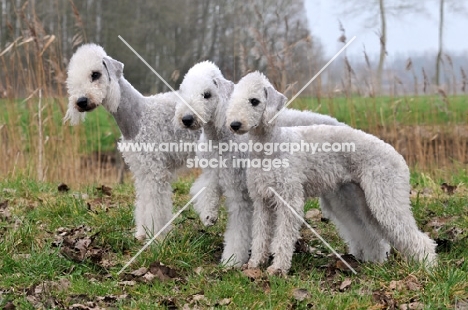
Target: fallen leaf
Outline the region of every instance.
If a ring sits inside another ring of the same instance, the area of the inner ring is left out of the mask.
[[[143,279],[145,279],[145,282],[149,283],[153,281],[156,276],[150,272],[147,273],[142,276]]]
[[[449,195],[453,195],[458,186],[454,185],[450,185],[444,182],[445,183],[442,183],[440,187],[443,191]]]
[[[101,192],[105,195],[110,196],[112,195],[112,188],[104,185],[100,186],[95,189]]]
[[[312,247],[302,238],[301,238],[297,240],[295,247],[295,253],[307,253],[314,254],[314,253],[316,250],[316,248]]]
[[[204,295],[200,294],[196,294],[192,296],[192,301],[195,302],[205,301],[206,299]]]
[[[149,268],[149,272],[150,272],[162,281],[173,279],[177,277],[178,277],[176,270],[175,270],[164,265],[160,262],[158,261],[154,261],[156,262],[151,263]]]
[[[451,240],[443,238],[436,238],[435,241],[437,245],[436,250],[437,253],[447,253],[451,251],[453,243]]]
[[[270,283],[269,280],[263,280],[265,281],[260,281],[259,286],[261,286],[261,287],[265,294],[269,294],[271,291]]]
[[[308,211],[307,211],[305,215],[305,219],[310,220],[321,220],[322,216],[322,214],[320,210],[316,209],[312,209]]]
[[[132,272],[131,271],[131,275],[135,276],[136,277],[140,277],[144,275],[148,272],[148,269],[146,267],[142,267],[138,269]]]
[[[97,302],[107,303],[107,304],[111,303],[115,303],[117,301],[128,298],[128,296],[127,294],[123,294],[121,295],[116,295],[98,296],[96,297]]]
[[[307,290],[302,288],[296,288],[295,290],[294,288],[292,294],[295,299],[299,301],[303,301],[305,299],[309,297],[309,294]]]
[[[223,298],[225,299],[221,299],[218,303],[217,301],[217,305],[223,306],[228,305],[230,304],[232,300],[229,298]]]
[[[351,286],[352,282],[353,281],[349,278],[345,278],[341,284],[339,288],[339,289],[342,293],[344,291]]]
[[[346,261],[352,268],[356,270],[359,266],[359,262],[355,259],[353,255],[349,254],[344,254],[346,255],[341,255],[342,259]],[[346,273],[350,273],[352,272],[349,268],[342,260],[338,259],[337,258],[335,265],[335,267],[336,269]]]
[[[464,299],[466,300],[457,300],[455,304],[455,310],[467,310],[468,308],[468,300]]]
[[[60,183],[62,184],[59,184],[57,188],[59,192],[67,192],[71,189],[64,183]]]
[[[160,303],[163,307],[164,305],[164,309],[172,310],[176,310],[180,308],[177,307],[176,301],[175,303],[174,298],[166,298]]]
[[[72,310],[104,310],[104,308],[102,308],[97,305],[93,302],[88,302],[84,304],[74,304],[72,305],[67,309]]]
[[[391,281],[390,282],[388,288],[391,290],[396,290],[400,291],[404,289],[405,286],[404,285],[403,281],[399,280],[400,281],[393,280]]]
[[[408,310],[412,309],[419,310],[424,309],[424,304],[423,304],[419,302],[411,302],[413,303],[405,304],[401,304],[399,307],[400,310]]]
[[[385,309],[395,309],[395,308],[397,304],[391,293],[381,290],[379,291],[374,291],[372,295],[374,302],[377,302],[379,305],[384,306]]]
[[[242,271],[244,275],[245,275],[249,278],[253,280],[261,278],[262,274],[262,271],[258,268],[250,268]]]
[[[4,305],[2,309],[5,310],[15,310],[16,308],[17,307],[13,304],[14,303],[10,301],[8,302]]]
[[[2,218],[7,220],[12,217],[8,207],[9,202],[10,201],[6,200],[2,202],[0,202],[0,219],[2,219]]]
[[[70,260],[77,262],[81,262],[88,260],[102,267],[113,265],[104,257],[108,254],[109,250],[93,245],[96,234],[89,236],[92,228],[82,225],[75,228],[69,229],[61,227],[56,230],[55,239],[52,243],[53,246],[60,247],[60,253]]]
[[[417,291],[421,290],[422,286],[417,278],[413,275],[409,275],[409,276],[405,278],[405,284],[409,291]]]
[[[455,264],[457,267],[461,267],[464,263],[465,262],[465,258],[463,256],[462,258],[456,261]]]
[[[131,280],[129,281],[124,281],[118,282],[119,285],[126,286],[132,286],[136,285],[136,281]]]

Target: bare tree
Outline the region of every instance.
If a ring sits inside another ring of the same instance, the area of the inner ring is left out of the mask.
[[[404,14],[410,12],[419,12],[423,11],[423,6],[422,1],[412,0],[357,0],[353,1],[345,0],[341,0],[342,6],[343,4],[342,14],[353,16],[367,16],[364,22],[364,26],[367,28],[374,28],[379,27],[376,32],[379,37],[380,46],[379,61],[376,74],[375,89],[378,94],[381,91],[384,66],[387,53],[386,49],[387,45],[387,26],[389,17],[396,17],[400,18]]]
[[[436,64],[435,81],[437,86],[440,86],[441,82],[441,68],[443,53],[443,45],[445,18],[446,11],[450,11],[452,13],[459,13],[466,14],[467,12],[466,6],[468,1],[464,0],[437,0],[439,5],[439,11],[438,40],[438,51],[436,59]]]

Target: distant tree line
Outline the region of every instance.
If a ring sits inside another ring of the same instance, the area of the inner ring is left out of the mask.
[[[92,42],[102,45],[109,55],[125,63],[124,75],[142,93],[154,93],[168,90],[166,86],[119,40],[119,34],[131,45],[174,87],[178,87],[186,71],[198,61],[212,60],[219,66],[227,78],[236,81],[249,71],[258,70],[265,72],[279,89],[285,90],[291,84],[297,83],[301,87],[319,67],[322,62],[321,45],[312,37],[308,28],[303,0],[260,0],[238,1],[206,0],[163,0],[153,1],[135,0],[131,1],[125,0],[106,1],[102,0],[71,1],[43,0],[0,0],[0,52],[21,35],[26,39],[39,29],[45,34],[55,35],[64,65],[79,45],[86,42]]]

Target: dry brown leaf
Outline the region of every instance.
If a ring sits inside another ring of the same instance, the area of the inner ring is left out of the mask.
[[[0,202],[0,219],[2,219],[2,218],[7,220],[12,217],[9,209],[8,206],[9,202],[10,201],[6,200],[2,202]]]
[[[406,287],[411,291],[417,291],[421,290],[422,286],[419,282],[417,278],[413,275],[409,275],[405,280]]]
[[[4,305],[2,309],[5,310],[15,310],[16,308],[17,307],[13,304],[14,303],[10,301],[8,302]]]
[[[136,281],[131,280],[129,281],[124,281],[118,282],[119,285],[126,286],[132,286],[136,285]]]
[[[145,279],[145,282],[149,283],[153,281],[154,280],[156,276],[154,275],[150,272],[147,273],[142,276],[143,279]]]
[[[305,215],[305,219],[310,220],[320,220],[322,218],[322,214],[320,210],[316,209],[312,209],[308,211],[307,211]]]
[[[142,267],[138,269],[132,272],[131,271],[131,275],[135,276],[136,277],[140,277],[145,275],[148,271],[149,270],[145,267]]]
[[[409,309],[419,310],[424,309],[424,304],[423,304],[419,302],[414,302],[407,304],[403,304],[399,305],[399,309],[402,310],[411,310]]]
[[[341,256],[353,269],[357,270],[359,266],[359,262],[355,259],[353,255],[349,254],[346,254]],[[337,258],[335,265],[335,269],[348,273],[352,272],[349,268],[342,260],[338,259]]]
[[[110,304],[108,303],[113,303],[120,300],[128,298],[128,296],[127,294],[123,294],[121,295],[115,295],[97,296],[97,299],[96,297],[97,302],[105,303]]]
[[[299,301],[303,301],[305,299],[309,297],[309,293],[306,289],[300,288],[295,288],[297,289],[293,289],[292,294],[295,299]]]
[[[262,271],[258,268],[250,268],[242,271],[244,275],[245,275],[249,278],[253,280],[254,280],[258,279],[262,277]]]
[[[151,263],[149,268],[149,272],[156,276],[159,280],[164,281],[174,279],[174,278],[178,277],[177,271],[173,269],[164,265],[160,262],[158,261],[154,261],[156,262]]]
[[[339,289],[342,293],[344,291],[351,286],[352,282],[353,281],[349,278],[345,278],[341,284],[339,288]]]
[[[67,309],[72,310],[104,310],[104,308],[102,308],[97,305],[93,302],[87,302],[84,304],[79,304],[77,303],[72,305]]]
[[[191,298],[193,302],[195,302],[206,301],[206,299],[204,295],[200,294],[196,294],[191,297]]]
[[[110,196],[112,195],[112,188],[104,185],[103,185],[99,187],[96,187],[96,191],[97,190],[101,192],[105,195]]]
[[[449,195],[453,195],[458,186],[454,185],[450,185],[444,182],[445,183],[442,183],[440,187],[443,191],[443,192],[448,194]]]
[[[58,185],[57,190],[60,192],[67,192],[71,189],[64,183],[62,183]]]
[[[221,299],[218,303],[217,301],[217,305],[223,306],[228,305],[233,301],[229,298],[223,298],[225,299]]]
[[[374,301],[375,302],[379,304],[379,306],[383,306],[386,309],[391,308],[389,309],[393,309],[395,308],[397,304],[391,293],[381,290],[379,291],[374,291],[372,296]],[[380,309],[378,308],[373,308],[376,309]]]
[[[458,310],[468,310],[468,300],[464,299],[466,300],[457,300],[455,304],[455,309]]]

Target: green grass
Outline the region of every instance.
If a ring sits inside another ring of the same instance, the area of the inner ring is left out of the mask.
[[[448,96],[448,105],[438,96],[397,97],[397,98],[383,96],[376,98],[353,97],[349,98],[342,97],[298,98],[292,103],[291,107],[313,111],[334,116],[341,121],[361,129],[368,130],[377,126],[410,125],[443,125],[466,124],[468,120],[467,96]],[[85,142],[82,149],[88,151],[89,153],[99,151],[103,152],[115,150],[115,142],[121,136],[115,121],[110,114],[101,107],[92,112],[86,114],[86,120],[83,125],[84,136]],[[29,103],[18,100],[13,102],[0,99],[0,106],[7,105],[9,106],[0,113],[0,124],[14,124],[23,130],[24,141],[31,141],[30,135],[35,134],[31,129],[37,120],[31,116],[37,112],[37,106],[33,106]],[[61,125],[63,114],[56,99],[50,99],[43,102],[43,106],[48,105],[48,109],[46,109],[43,118],[50,118],[49,122],[53,122],[53,128],[59,128],[59,130],[75,130]],[[54,136],[61,133],[47,132],[47,126],[44,136],[50,135]]]
[[[320,113],[332,115],[341,121],[361,129],[368,129],[373,126],[379,125],[384,126],[391,126],[395,123],[400,125],[443,125],[466,124],[468,120],[468,108],[466,96],[449,96],[446,104],[440,96],[423,96],[389,97],[383,96],[376,98],[353,97],[349,98],[340,97],[336,98],[299,98],[291,105],[294,107],[315,111]]]
[[[120,137],[120,132],[114,119],[104,108],[100,107],[91,113],[87,113],[85,121],[82,125],[84,133],[83,137],[84,139],[82,149],[86,150],[90,153],[99,151],[103,152],[114,151],[116,146],[116,142]],[[23,143],[28,143],[32,140],[30,135],[37,135],[37,118],[38,108],[37,103],[26,102],[21,100],[10,101],[4,100],[0,100],[0,107],[7,106],[0,114],[0,124],[10,124],[21,130],[21,136],[24,137]],[[79,130],[81,129],[68,126],[64,126],[62,120],[64,115],[59,107],[59,103],[57,99],[48,99],[41,102],[44,108],[42,117],[44,121],[44,136],[56,137],[60,137],[63,130]],[[25,150],[29,150],[29,146],[26,146]]]
[[[134,189],[128,184],[116,186],[109,198],[91,186],[71,189],[68,193],[59,193],[55,185],[35,182],[21,177],[0,181],[0,202],[8,200],[9,217],[0,217],[0,308],[11,302],[19,309],[51,308],[54,302],[60,309],[76,304],[96,303],[108,308],[137,309],[149,309],[182,308],[185,304],[202,308],[259,309],[352,309],[383,308],[375,298],[386,293],[389,301],[398,305],[416,301],[424,304],[425,309],[451,309],[460,300],[468,300],[468,236],[467,189],[468,175],[462,172],[445,180],[433,180],[426,175],[413,173],[412,182],[415,190],[428,195],[415,195],[412,199],[414,214],[420,228],[430,233],[432,237],[444,241],[444,246],[439,249],[440,265],[430,274],[415,264],[404,262],[397,253],[385,264],[360,264],[357,276],[325,266],[334,263],[334,258],[328,256],[328,250],[305,229],[302,234],[307,243],[324,254],[295,253],[291,270],[287,278],[263,275],[260,279],[252,280],[236,269],[224,269],[217,264],[221,254],[226,213],[222,213],[219,221],[214,227],[204,228],[191,208],[186,211],[176,220],[175,229],[161,242],[148,248],[129,268],[130,272],[157,260],[178,271],[178,278],[164,282],[156,280],[150,283],[137,282],[130,286],[121,285],[124,279],[117,277],[117,272],[142,246],[132,235]],[[77,263],[61,254],[62,245],[54,246],[59,229],[72,229],[82,225],[91,228],[88,234],[94,236],[93,246],[107,250],[106,258],[112,263],[105,267],[89,259]],[[332,224],[313,220],[312,226],[340,252],[345,252],[346,247],[338,236]],[[188,192],[193,176],[174,183],[174,199],[177,210],[189,200]],[[416,277],[419,288],[412,291],[405,286],[390,289],[392,281],[403,281],[409,277]],[[459,186],[454,195],[447,195],[440,190],[438,185],[442,181]],[[306,289],[309,296],[300,302],[293,297],[293,291],[298,288]],[[437,231],[431,224],[436,217],[448,220]],[[338,288],[346,277],[352,280],[351,286],[342,292]],[[307,202],[306,209],[318,208],[317,200]],[[223,306],[217,305],[224,298],[230,299],[230,304]],[[112,300],[111,295],[118,296],[126,293],[126,298]],[[69,287],[63,288],[58,283],[65,280]],[[204,295],[200,301],[194,301],[195,295]],[[42,291],[36,292],[41,284],[46,285]],[[99,301],[99,297],[107,297],[107,301]]]

